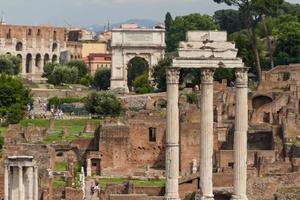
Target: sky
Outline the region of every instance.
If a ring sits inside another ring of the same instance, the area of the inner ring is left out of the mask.
[[[214,0],[0,0],[0,11],[4,12],[5,19],[6,23],[11,24],[39,25],[44,24],[63,26],[80,26],[84,27],[96,24],[105,24],[108,20],[112,23],[116,23],[125,21],[129,19],[150,19],[159,21],[163,21],[165,15],[168,10],[174,16],[198,12],[202,14],[208,14],[212,15],[216,10],[227,8],[224,4],[217,4],[212,1]],[[289,2],[296,3],[300,3],[300,0],[289,0]]]

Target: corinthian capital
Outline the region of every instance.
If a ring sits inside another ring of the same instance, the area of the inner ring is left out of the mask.
[[[170,84],[179,84],[179,80],[180,70],[177,68],[171,68],[167,69],[167,83]]]
[[[248,68],[236,68],[235,71],[236,81],[236,85],[247,85],[248,83]]]
[[[213,82],[214,77],[214,73],[215,69],[211,68],[207,68],[205,69],[201,69],[201,83],[207,83],[212,84]]]

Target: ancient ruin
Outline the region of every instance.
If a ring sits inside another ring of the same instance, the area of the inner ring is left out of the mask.
[[[113,29],[112,32],[112,68],[111,89],[116,90],[128,92],[129,91],[127,83],[127,66],[131,59],[138,57],[145,59],[148,63],[150,68],[149,73],[151,78],[151,70],[154,65],[158,63],[159,59],[163,57],[164,53],[165,43],[165,29],[145,29],[139,28],[131,29],[127,29]]]

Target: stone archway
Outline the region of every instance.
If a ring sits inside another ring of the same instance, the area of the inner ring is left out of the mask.
[[[57,63],[58,61],[58,56],[54,54],[52,57],[52,63]]]
[[[41,54],[38,53],[36,56],[35,61],[35,66],[39,69],[43,68],[42,67],[42,58]]]
[[[45,66],[48,62],[49,64],[50,58],[49,53],[48,55],[47,52],[44,56],[44,64]]]
[[[149,62],[145,59],[141,57],[137,56],[134,57],[128,61],[127,68],[127,85],[130,91],[133,85],[133,81],[139,76],[143,75],[143,74],[147,73],[149,77]]]
[[[111,85],[111,89],[121,92],[130,92],[127,85],[128,71],[127,65],[131,59],[135,57],[139,57],[143,58],[148,62],[149,66],[149,76],[150,80],[152,79],[151,72],[153,68],[164,55],[165,41],[165,29],[138,29],[112,29],[112,70]]]
[[[26,59],[26,73],[32,73],[32,66],[33,68],[32,63],[33,65],[32,61],[32,57],[33,59],[32,54],[27,54]]]

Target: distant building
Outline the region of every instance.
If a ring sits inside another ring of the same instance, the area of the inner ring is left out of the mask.
[[[2,23],[0,26],[0,54],[10,54],[14,55],[18,57],[22,60],[22,68],[21,72],[23,76],[28,77],[40,77],[43,72],[43,68],[46,63],[51,62],[55,63],[62,61],[63,57],[62,58],[61,54],[67,51],[67,37],[68,39],[67,29],[63,28],[47,26],[30,26],[10,25],[6,25]]]
[[[88,65],[89,73],[92,75],[94,75],[97,70],[103,68],[111,68],[112,56],[111,54],[92,53],[91,53],[86,57],[84,58],[84,62]]]
[[[77,41],[75,42],[82,41],[91,41],[95,40],[96,36],[96,33],[94,32],[89,31],[81,29],[69,29],[68,32],[69,41]]]

